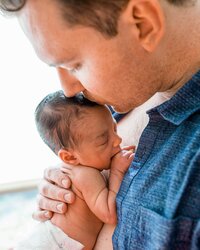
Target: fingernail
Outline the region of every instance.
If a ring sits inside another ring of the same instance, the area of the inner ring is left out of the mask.
[[[62,181],[62,185],[67,188],[68,188],[68,181],[64,179]]]
[[[64,211],[63,210],[63,204],[61,203],[57,205],[57,210],[60,212]]]
[[[50,218],[50,212],[46,211],[48,212],[45,212],[44,214],[46,218]]]
[[[65,193],[64,198],[67,202],[70,202],[71,201],[71,197],[70,194],[66,194]]]

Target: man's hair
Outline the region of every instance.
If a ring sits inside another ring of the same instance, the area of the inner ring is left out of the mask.
[[[60,5],[60,9],[64,18],[70,26],[81,25],[91,27],[97,30],[107,37],[112,37],[118,34],[117,27],[118,19],[122,11],[128,4],[129,0],[56,0]],[[0,10],[3,12],[12,13],[21,10],[25,4],[27,0],[0,0]],[[194,0],[166,0],[169,2],[176,5],[182,5]]]
[[[40,135],[43,140],[50,148],[56,155],[61,148],[71,149],[80,144],[79,140],[81,140],[81,134],[82,130],[80,126],[82,119],[86,117],[88,108],[95,107],[102,107],[98,103],[92,102],[88,100],[81,94],[69,98],[64,95],[63,91],[59,91],[55,92],[48,95],[40,102],[35,111],[35,120],[37,129]]]

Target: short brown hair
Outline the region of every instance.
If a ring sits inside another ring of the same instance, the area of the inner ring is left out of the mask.
[[[64,18],[65,18],[69,25],[74,26],[78,24],[81,25],[88,26],[94,28],[106,36],[111,37],[117,35],[117,24],[119,16],[122,11],[128,4],[129,0],[55,0],[60,4],[62,13]],[[12,13],[18,11],[23,8],[27,0],[0,0],[0,10],[4,12],[8,12]],[[181,5],[193,0],[166,0],[169,2],[176,5]]]

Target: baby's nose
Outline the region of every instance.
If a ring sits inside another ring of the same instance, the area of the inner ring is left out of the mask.
[[[118,147],[122,141],[122,138],[118,135],[116,133],[116,135],[113,146],[116,147]]]

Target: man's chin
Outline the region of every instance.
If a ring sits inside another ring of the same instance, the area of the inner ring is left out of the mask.
[[[115,112],[120,113],[122,114],[127,113],[133,109],[128,108],[130,109],[127,108],[127,109],[114,106],[112,106],[112,108]]]

